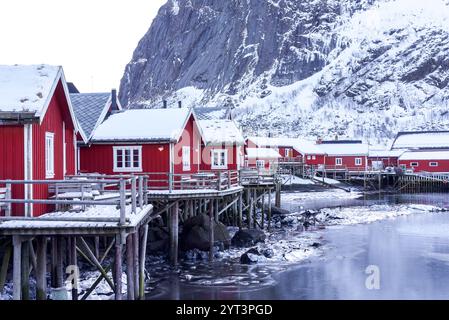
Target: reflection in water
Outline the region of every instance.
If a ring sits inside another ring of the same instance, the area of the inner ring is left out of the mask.
[[[171,274],[158,284],[156,289],[147,294],[149,299],[377,299],[449,299],[449,213],[430,213],[429,214],[411,215],[369,224],[343,227],[338,225],[319,232],[328,244],[324,257],[318,257],[296,267],[290,267],[286,270],[279,266],[260,266],[250,267],[227,263],[217,263],[212,266],[200,266],[191,270],[184,265],[183,269],[188,269],[191,277],[188,281],[178,274]],[[448,195],[429,194],[393,195],[382,196],[380,200],[371,198],[349,201],[355,206],[377,204],[414,203],[435,205],[449,207]],[[367,275],[364,270],[371,265],[378,266],[380,271],[380,290],[368,290],[365,285]],[[226,280],[234,280],[236,284],[228,284]],[[214,280],[213,287],[208,280]]]

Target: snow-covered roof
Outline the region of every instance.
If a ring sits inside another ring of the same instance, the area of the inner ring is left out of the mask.
[[[97,127],[91,141],[109,142],[107,141],[178,141],[182,133],[191,114],[191,110],[187,108],[176,108],[171,109],[132,109],[111,115],[107,120]]]
[[[399,149],[410,149],[414,150],[419,149],[434,149],[449,148],[449,131],[427,131],[423,132],[400,132],[397,136],[392,146],[392,150]]]
[[[212,145],[231,144],[244,145],[244,140],[242,134],[237,126],[234,121],[228,120],[199,120],[197,123],[202,135],[203,140],[206,145]]]
[[[219,119],[223,120],[230,119],[230,109],[228,108],[216,107],[195,107],[194,110],[195,114],[199,120],[210,120],[214,119],[218,120]]]
[[[276,159],[281,158],[280,154],[276,151],[274,149],[268,148],[246,148],[247,158],[252,159],[256,159],[260,158],[265,159]]]
[[[337,142],[333,143],[331,142],[327,142],[318,145],[321,150],[326,154],[330,156],[341,156],[364,155],[368,155],[369,148],[368,144],[361,143],[343,142]]]
[[[399,160],[449,160],[449,151],[410,151],[403,153],[399,158]]]
[[[34,113],[38,118],[46,109],[46,107],[49,103],[58,81],[61,75],[62,69],[60,66],[39,65],[0,65],[0,112],[27,112]]]
[[[303,139],[295,138],[278,137],[274,138],[270,137],[248,137],[247,139],[252,142],[259,147],[285,147],[294,149],[302,154],[325,154],[315,143],[315,142]]]
[[[369,157],[378,158],[393,158],[401,156],[406,150],[369,150]]]

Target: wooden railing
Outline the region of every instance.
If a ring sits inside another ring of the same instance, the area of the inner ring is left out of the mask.
[[[115,219],[121,226],[127,222],[126,211],[127,202],[131,204],[131,213],[136,214],[138,205],[141,209],[148,202],[144,190],[144,177],[121,177],[118,179],[102,176],[97,178],[93,176],[86,178],[81,176],[77,177],[73,176],[69,179],[63,180],[0,180],[0,185],[5,185],[5,195],[1,202],[7,205],[5,212],[5,217],[1,217],[2,220],[9,219],[27,219],[18,217],[11,217],[12,212],[11,207],[12,204],[22,204],[29,207],[33,204],[75,206],[79,206],[85,208],[88,206],[118,206],[120,213],[120,218]],[[23,190],[25,185],[47,185],[54,196],[49,199],[36,199],[30,198],[17,199],[12,197],[14,187],[21,187]],[[83,190],[96,188],[102,190],[103,194],[113,194],[112,196],[92,198],[83,196]],[[72,197],[64,197],[62,193],[57,193],[61,190],[65,191],[80,188],[81,193],[77,194]],[[102,189],[101,185],[110,187],[110,190]],[[76,218],[70,217],[70,221]],[[102,217],[97,219],[103,221]]]
[[[276,181],[277,174],[271,171],[256,169],[251,169],[248,168],[240,170],[240,182],[242,185],[255,184],[274,184]]]

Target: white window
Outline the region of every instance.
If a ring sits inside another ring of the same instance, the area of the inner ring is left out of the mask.
[[[264,169],[265,167],[265,160],[257,160],[256,163],[256,167],[259,169]]]
[[[437,162],[430,162],[429,165],[431,167],[438,167],[439,165],[439,163]]]
[[[142,146],[136,146],[134,147],[114,147],[113,151],[114,161],[114,172],[142,172]]]
[[[311,160],[312,158],[309,154],[307,157],[307,160]]]
[[[316,156],[314,156],[316,155],[312,156],[312,160],[316,160]]]
[[[190,147],[186,146],[185,146],[183,147],[182,148],[182,155],[183,171],[190,171],[191,167],[191,162],[190,160],[191,156]]]
[[[46,178],[50,179],[54,178],[55,174],[54,165],[54,133],[46,132],[45,137],[45,158]]]
[[[286,148],[285,151],[285,155],[286,159],[288,157],[290,157],[291,153],[291,149],[290,148]]]
[[[212,169],[227,169],[228,163],[227,155],[227,151],[225,150],[212,150],[212,154],[211,155],[212,161],[211,165]]]
[[[411,162],[410,166],[411,164],[411,167],[418,167],[419,166],[418,162]]]
[[[355,158],[355,165],[357,166],[361,166],[362,164],[362,158]]]
[[[342,158],[336,158],[335,161],[335,165],[340,166],[343,164]]]

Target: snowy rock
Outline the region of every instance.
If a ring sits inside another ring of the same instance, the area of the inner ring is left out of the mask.
[[[272,213],[272,215],[286,215],[290,214],[290,211],[274,206],[271,207]]]
[[[243,247],[247,247],[252,246],[258,243],[263,242],[265,241],[266,237],[265,233],[263,231],[256,229],[249,229],[245,230],[241,230],[237,232],[234,236],[231,241],[232,246]]]
[[[181,247],[186,251],[194,249],[198,249],[204,251],[208,251],[210,245],[209,241],[210,225],[210,218],[206,215],[202,214],[189,219],[184,224],[181,236]],[[225,225],[220,222],[213,222],[215,244],[224,249],[230,245],[231,238]]]

